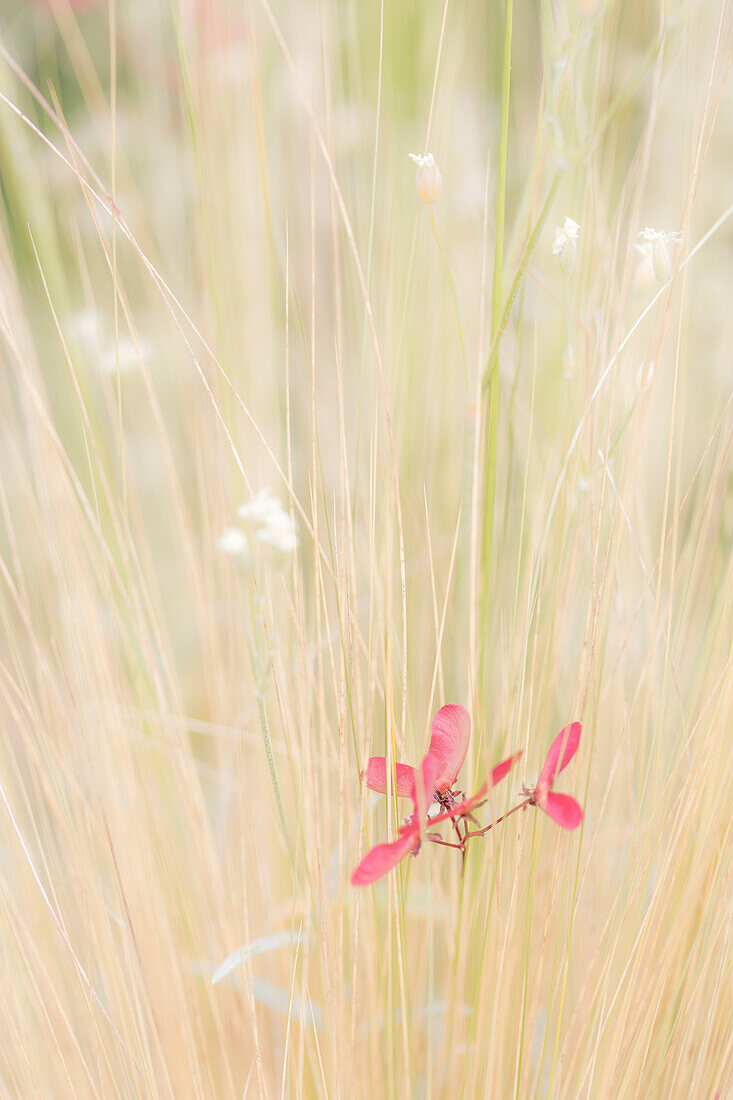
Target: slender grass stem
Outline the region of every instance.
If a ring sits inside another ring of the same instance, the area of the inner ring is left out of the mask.
[[[464,377],[467,391],[470,385],[470,381],[465,332],[465,324],[458,287],[449,262],[441,243],[436,220],[434,208],[431,208],[431,221],[437,248],[447,274],[455,308]]]
[[[513,19],[513,0],[505,0],[500,136],[497,176],[497,187],[491,321],[492,347],[490,362],[492,366],[485,409],[485,454],[479,609],[479,628],[480,632],[478,697],[481,702],[485,697],[487,640],[490,609],[494,514],[496,486],[497,444],[499,420],[499,348],[503,278],[509,121],[511,78],[511,62]]]

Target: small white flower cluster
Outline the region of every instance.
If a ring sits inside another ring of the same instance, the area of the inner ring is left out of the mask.
[[[558,258],[560,269],[565,276],[569,277],[574,271],[577,260],[577,243],[581,226],[571,218],[566,216],[563,226],[555,227],[552,251]]]
[[[246,530],[236,527],[227,528],[217,541],[218,548],[231,557],[239,569],[246,572],[251,570],[253,559],[251,540],[267,545],[279,556],[283,557],[295,551],[298,543],[294,519],[284,509],[279,499],[273,496],[268,488],[263,488],[251,500],[237,509],[237,515]]]
[[[669,246],[675,247],[681,240],[681,233],[669,231],[660,231],[647,227],[638,234],[642,243],[636,245],[637,251],[643,256],[647,266],[650,264],[654,275],[659,283],[666,284],[672,276],[674,270]],[[637,285],[641,281],[637,274]]]
[[[116,376],[118,369],[121,375],[129,374],[136,368],[150,360],[153,350],[151,343],[146,337],[139,335],[135,340],[128,334],[120,331],[116,344],[113,334],[109,332],[103,313],[95,309],[85,308],[73,314],[68,320],[67,329],[87,358],[96,364],[102,373]]]
[[[408,156],[417,165],[416,182],[417,191],[420,201],[426,205],[433,205],[437,203],[442,193],[442,175],[432,153],[422,154],[412,154]]]
[[[229,556],[235,558],[251,557],[251,548],[246,534],[240,528],[232,527],[228,527],[217,540],[217,547]]]
[[[237,508],[237,515],[252,532],[257,540],[267,544],[284,554],[293,552],[297,546],[297,535],[294,520],[284,509],[279,499],[272,496],[268,488],[261,490],[246,504]]]
[[[104,337],[104,318],[100,311],[85,307],[72,314],[67,320],[66,330],[84,351],[93,351],[97,350]]]
[[[148,362],[152,354],[152,344],[144,337],[138,337],[136,344],[128,335],[121,334],[116,345],[112,340],[101,356],[99,366],[105,373],[113,375],[117,373],[118,367],[121,374],[128,374],[142,364]]]

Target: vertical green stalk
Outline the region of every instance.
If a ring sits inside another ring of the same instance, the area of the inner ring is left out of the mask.
[[[268,713],[263,689],[258,688],[256,692],[258,715],[265,749],[266,757],[278,813],[279,820],[286,845],[290,848],[289,839],[279,781],[272,748]]]
[[[252,623],[252,633],[250,637],[250,654],[254,676],[258,715],[272,787],[277,809],[279,821],[285,843],[292,861],[293,853],[286,821],[279,779],[273,753],[268,712],[266,702],[267,683],[271,666],[271,659],[268,655],[264,627],[263,597],[255,592],[250,605],[250,612]]]
[[[492,556],[494,533],[494,512],[496,489],[497,436],[499,419],[499,341],[495,340],[502,317],[503,291],[503,259],[506,205],[506,189],[513,13],[513,0],[505,0],[505,19],[500,132],[496,209],[496,232],[493,274],[491,324],[492,354],[487,368],[489,388],[485,413],[485,461],[484,495],[479,606],[479,701],[484,697],[489,612],[491,597]]]

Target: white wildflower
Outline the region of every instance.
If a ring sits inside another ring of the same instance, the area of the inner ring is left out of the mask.
[[[247,524],[253,527],[267,525],[273,517],[283,512],[283,508],[280,499],[272,495],[269,488],[264,488],[253,496],[251,500],[237,509],[237,515]]]
[[[253,566],[252,547],[246,534],[237,527],[228,527],[217,540],[216,546],[229,557],[237,570],[246,575],[250,574]]]
[[[222,551],[232,557],[236,557],[249,551],[249,541],[245,533],[238,528],[232,527],[228,527],[217,540],[217,547]]]
[[[140,337],[135,341],[130,337],[124,334],[119,337],[116,346],[113,340],[103,352],[100,359],[100,367],[106,374],[115,375],[118,370],[121,375],[127,374],[148,361],[152,353],[152,346],[146,338]]]
[[[558,256],[560,269],[565,276],[570,276],[574,270],[577,260],[577,247],[580,225],[570,217],[566,217],[563,226],[555,227],[552,251],[554,255]]]
[[[91,308],[83,308],[70,316],[67,323],[67,329],[73,339],[77,341],[80,347],[85,353],[90,354],[97,351],[103,340],[104,320],[102,315],[98,310]]]
[[[283,512],[278,515],[271,517],[270,522],[256,531],[255,537],[261,542],[269,545],[282,554],[292,553],[297,547],[297,535],[294,522],[291,516]]]
[[[110,326],[101,312],[93,308],[84,308],[72,314],[67,321],[67,331],[89,362],[103,373],[113,376],[117,374],[118,368],[121,375],[128,374],[148,361],[152,357],[153,347],[149,340],[143,336],[138,336],[134,339],[126,333],[120,333],[116,343]]]
[[[410,153],[409,157],[417,165],[416,182],[417,191],[421,202],[426,205],[435,205],[440,198],[442,190],[442,175],[432,152],[423,155]]]
[[[647,227],[638,234],[644,244],[637,246],[640,251],[644,251],[644,245],[651,251],[651,257],[653,272],[659,283],[664,284],[668,282],[672,276],[674,270],[670,250],[670,245],[674,246],[681,241],[681,233],[671,231],[660,231]]]
[[[270,546],[281,554],[291,554],[297,547],[297,534],[294,521],[290,514],[285,511],[279,499],[271,495],[270,490],[266,488],[261,490],[246,504],[237,508],[237,515],[251,531],[256,540]]]

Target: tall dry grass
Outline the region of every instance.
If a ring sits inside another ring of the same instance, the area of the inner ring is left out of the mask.
[[[1,947],[0,1092],[6,1097],[722,1097],[733,1096],[733,800],[733,416],[731,20],[728,3],[435,4],[119,2],[79,9],[5,1],[0,52],[0,692]],[[437,707],[460,701],[472,711],[473,738],[461,785],[471,791],[501,755],[523,748],[520,772],[497,789],[490,810],[499,814],[535,773],[560,726],[580,717],[585,731],[567,783],[585,806],[583,829],[567,834],[529,810],[470,849],[464,878],[454,853],[430,847],[370,890],[352,889],[348,876],[368,845],[395,834],[398,808],[362,788],[358,773],[371,751],[419,760]],[[298,524],[299,551],[280,560],[261,546],[248,574],[216,547],[238,506],[265,485],[279,495]],[[634,246],[645,225],[684,234],[663,286]],[[444,172],[443,196],[434,211],[418,207],[408,153],[431,149]],[[566,278],[552,253],[553,228],[569,215],[581,224],[577,268]]]

